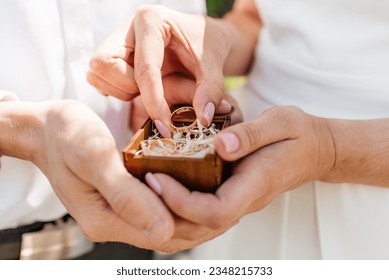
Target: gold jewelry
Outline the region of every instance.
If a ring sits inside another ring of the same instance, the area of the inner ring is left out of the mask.
[[[159,139],[154,139],[150,141],[148,148],[150,150],[157,148],[167,148],[169,151],[174,152],[176,151],[176,143],[172,139],[166,138],[161,138]]]
[[[196,124],[196,118],[194,118],[194,120],[190,125],[184,126],[178,126],[174,125],[174,118],[179,116],[181,114],[187,112],[192,112],[195,116],[195,111],[193,107],[187,106],[183,107],[181,107],[175,110],[171,115],[171,127],[175,130],[181,132],[188,132],[194,128]]]

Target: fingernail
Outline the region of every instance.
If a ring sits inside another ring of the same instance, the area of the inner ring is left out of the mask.
[[[154,121],[155,125],[162,136],[166,138],[170,138],[171,136],[171,134],[169,130],[163,123],[163,122],[157,119],[157,120]]]
[[[234,133],[228,132],[223,132],[219,134],[220,139],[222,142],[227,153],[233,153],[239,150],[240,146],[240,143],[238,138]]]
[[[162,193],[162,189],[161,185],[157,179],[152,173],[148,172],[145,176],[146,181],[149,186],[159,195],[163,194]]]
[[[215,107],[213,103],[212,102],[208,102],[205,107],[204,110],[204,116],[207,121],[209,127],[210,124],[211,125],[215,111]]]
[[[161,241],[161,240],[165,240],[165,238],[167,230],[167,226],[165,220],[164,221],[161,217],[157,217],[154,221],[153,223],[148,230],[148,234],[151,239]]]

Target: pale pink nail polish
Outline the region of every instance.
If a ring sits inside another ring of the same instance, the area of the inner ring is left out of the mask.
[[[169,130],[164,124],[163,122],[157,119],[157,120],[154,121],[156,127],[162,136],[166,138],[170,138],[171,136],[171,134]]]
[[[208,102],[205,107],[204,110],[204,116],[207,121],[209,127],[210,124],[211,125],[215,111],[215,107],[213,103],[212,102]]]

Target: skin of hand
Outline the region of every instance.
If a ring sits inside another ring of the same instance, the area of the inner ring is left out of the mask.
[[[110,132],[102,120],[89,108],[76,101],[34,102],[1,102],[1,125],[0,154],[16,157],[30,161],[38,167],[48,179],[57,195],[68,211],[77,221],[81,229],[90,240],[99,242],[104,241],[119,241],[132,244],[144,248],[158,248],[172,236],[174,229],[173,218],[161,201],[150,189],[128,173],[124,167],[117,151],[115,142]]]
[[[147,187],[127,172],[122,163],[114,140],[105,124],[86,106],[71,101],[51,104],[46,113],[43,138],[45,145],[41,147],[41,154],[46,156],[37,158],[33,161],[49,179],[54,190],[71,215],[75,218],[88,238],[94,241],[120,241],[136,245],[143,248],[150,247],[158,247],[171,237],[174,227],[172,217],[158,198],[153,195]]]
[[[11,93],[7,94],[6,92],[0,99],[0,102],[15,101],[19,100],[18,99],[18,98]],[[1,153],[0,155],[0,171],[1,169]]]
[[[148,174],[146,178],[148,183],[163,199],[172,212],[183,219],[190,221],[202,227],[207,227],[210,232],[222,229],[249,213],[261,210],[280,194],[315,179],[319,179],[327,175],[334,165],[334,146],[332,136],[326,120],[309,115],[295,107],[274,107],[264,112],[261,116],[254,120],[229,127],[218,134],[215,140],[215,144],[218,154],[224,159],[230,161],[239,160],[233,170],[232,176],[222,184],[215,194],[195,192],[190,192],[178,182],[164,174]]]
[[[171,133],[169,105],[178,99],[188,101],[195,109],[198,119],[205,125],[210,124],[215,111],[228,112],[229,107],[225,99],[225,92],[223,78],[223,69],[229,74],[237,71],[225,70],[224,67],[244,69],[251,61],[253,47],[256,41],[259,26],[258,19],[249,33],[250,39],[242,39],[243,32],[226,20],[218,20],[202,16],[185,14],[160,6],[151,6],[140,7],[134,18],[125,23],[108,38],[100,47],[90,61],[90,67],[87,77],[88,81],[104,95],[111,95],[123,100],[132,100],[141,93],[141,98],[148,114],[154,121],[161,134],[165,137],[169,137]],[[190,78],[195,81],[195,91],[190,93],[184,91],[179,93],[182,97],[176,98],[172,93],[164,88],[162,80],[171,75],[175,76],[177,84]],[[231,21],[247,23],[252,17],[244,15],[230,16]],[[240,49],[235,45],[244,45]]]
[[[166,252],[188,249],[215,236],[203,233],[205,229],[200,229],[195,240],[188,239],[191,222],[182,221],[172,216],[159,197],[147,186],[130,175],[124,167],[116,149],[115,143],[109,131],[104,124],[93,112],[83,105],[72,102],[68,103],[61,104],[52,106],[46,116],[45,135],[45,158],[34,161],[48,178],[58,196],[69,212],[77,221],[88,238],[94,241],[119,241],[134,245],[138,247]],[[60,133],[57,127],[61,127]]]
[[[389,119],[355,120],[324,119],[307,114],[297,107],[287,106],[270,108],[256,119],[226,128],[216,136],[215,143],[216,150],[221,157],[230,161],[238,160],[231,177],[213,194],[190,192],[178,182],[164,174],[148,174],[145,181],[162,197],[166,204],[174,214],[197,225],[208,228],[209,232],[218,231],[247,214],[261,210],[279,195],[313,180],[319,180],[336,183],[343,182],[389,187],[389,158],[386,153],[389,149]]]
[[[176,75],[170,75],[163,78],[163,83],[164,91],[171,93],[166,96],[166,100],[169,106],[177,104],[190,104],[193,99],[196,89],[196,81],[192,79]],[[131,101],[131,106],[129,122],[131,130],[135,132],[141,127],[149,116],[147,111],[142,101],[140,95]],[[234,123],[242,122],[242,115],[239,109],[235,100],[231,96],[227,94],[221,105],[216,109],[216,113],[223,113],[230,112],[232,107],[234,107],[231,118]],[[181,94],[183,92],[187,93],[185,95]]]
[[[68,211],[73,216],[88,239],[96,242],[117,241],[134,245],[138,247],[165,252],[170,252],[191,248],[220,234],[217,230],[209,233],[206,227],[196,227],[197,232],[193,232],[194,224],[171,214],[159,197],[147,186],[130,175],[124,167],[116,148],[113,137],[104,123],[89,107],[75,101],[31,102],[10,102],[0,102],[0,155],[11,156],[30,161],[40,168],[50,182],[56,194]]]

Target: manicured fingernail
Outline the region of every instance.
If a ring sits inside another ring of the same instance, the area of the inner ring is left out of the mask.
[[[154,123],[155,123],[155,125],[162,136],[166,138],[170,138],[171,136],[171,134],[169,130],[164,124],[163,122],[157,119]]]
[[[207,121],[209,127],[210,124],[211,125],[215,111],[215,107],[213,103],[212,102],[208,102],[205,107],[204,110],[204,116]]]
[[[152,173],[148,172],[145,176],[146,181],[149,186],[159,195],[163,194],[162,193],[162,189],[161,185],[157,179]]]
[[[238,138],[234,133],[228,132],[223,132],[219,134],[220,139],[222,142],[227,153],[233,153],[239,150],[240,146],[240,143]]]
[[[167,233],[167,225],[165,221],[165,220],[160,217],[156,217],[156,218],[153,223],[148,230],[148,234],[151,239],[161,241],[161,240],[165,240],[165,237]]]

